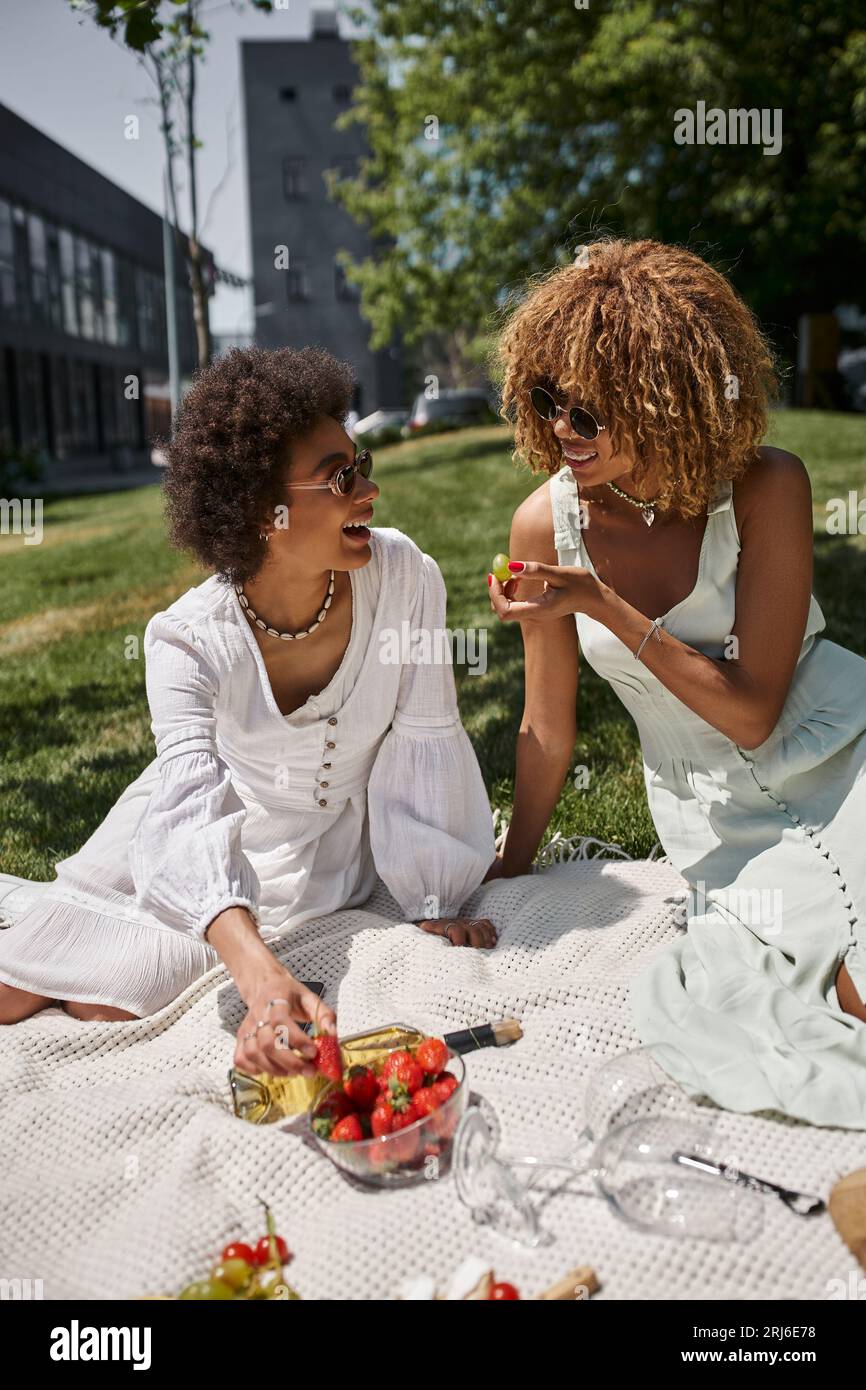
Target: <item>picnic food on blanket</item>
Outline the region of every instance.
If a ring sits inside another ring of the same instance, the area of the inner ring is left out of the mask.
[[[279,1300],[298,1300],[301,1296],[284,1280],[283,1267],[293,1258],[282,1236],[277,1234],[272,1213],[266,1204],[262,1202],[266,1215],[267,1234],[262,1236],[255,1245],[235,1241],[224,1248],[219,1261],[214,1265],[208,1277],[186,1285],[177,1297],[181,1301]]]
[[[417,1034],[417,1041],[400,1038],[401,1046],[380,1045],[376,1052],[367,1051],[365,1063],[353,1062],[337,1082],[333,1082],[313,1105],[310,1124],[318,1143],[340,1168],[359,1178],[380,1184],[415,1180],[416,1176],[438,1177],[449,1160],[451,1141],[465,1105],[463,1064],[442,1039]],[[452,1063],[460,1073],[448,1070]]]
[[[469,1256],[454,1271],[444,1293],[437,1292],[435,1280],[427,1275],[417,1276],[405,1282],[399,1295],[399,1300],[452,1301],[522,1301],[523,1297],[515,1285],[506,1281],[497,1281],[493,1269],[489,1268],[486,1261],[476,1256]],[[533,1301],[585,1301],[600,1288],[594,1269],[588,1266],[580,1266],[569,1271],[542,1293],[529,1296]]]
[[[237,1068],[228,1071],[234,1111],[237,1116],[254,1124],[271,1123],[309,1111],[331,1083],[331,1079],[321,1075],[307,1077],[302,1075],[273,1077],[266,1074],[250,1075]],[[425,1036],[420,1030],[401,1024],[391,1024],[338,1040],[332,1038],[333,1052],[339,1048],[342,1074],[356,1065],[364,1066],[384,1048],[417,1047]],[[488,1046],[506,1046],[522,1037],[522,1027],[517,1019],[505,1019],[470,1027],[446,1034],[441,1041],[451,1054],[461,1055]]]
[[[509,557],[506,553],[497,553],[494,558],[491,564],[491,572],[501,583],[505,583],[509,579],[514,577],[508,569]]]
[[[834,1186],[829,1196],[828,1207],[836,1229],[862,1267],[866,1270],[866,1169],[859,1169],[841,1178]]]

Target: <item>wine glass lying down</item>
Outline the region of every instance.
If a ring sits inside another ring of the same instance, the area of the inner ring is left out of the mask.
[[[693,1107],[645,1048],[616,1057],[595,1072],[588,1088],[585,1108],[587,1127],[574,1152],[551,1158],[501,1152],[498,1119],[486,1101],[466,1111],[455,1136],[452,1163],[458,1194],[477,1222],[489,1225],[518,1244],[535,1248],[554,1239],[540,1222],[544,1204],[559,1192],[606,1198],[622,1218],[645,1232],[744,1243],[756,1238],[763,1226],[762,1194],[773,1194],[799,1215],[810,1215],[825,1209],[821,1198],[787,1189],[745,1173],[723,1156],[716,1132],[716,1111]]]

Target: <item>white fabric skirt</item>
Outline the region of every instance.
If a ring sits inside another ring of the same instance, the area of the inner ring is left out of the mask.
[[[142,1018],[158,1012],[221,960],[215,950],[200,938],[162,922],[138,906],[128,863],[129,845],[159,777],[155,760],[124,792],[81,851],[56,865],[56,881],[41,883],[0,874],[0,982],[53,999],[114,1006]],[[243,846],[261,882],[260,933],[267,942],[306,920],[366,902],[377,880],[366,822],[366,797],[347,800],[323,835],[321,817],[315,823],[320,835],[314,835],[309,818],[248,804]]]

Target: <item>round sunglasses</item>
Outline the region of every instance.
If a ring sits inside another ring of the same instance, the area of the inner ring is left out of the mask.
[[[320,490],[328,489],[338,496],[344,497],[350,495],[354,489],[357,472],[367,480],[371,475],[373,468],[372,452],[368,449],[362,449],[352,462],[339,468],[328,481],[323,483],[303,482],[290,482],[286,486],[293,489]]]
[[[554,421],[560,413],[567,414],[572,431],[581,438],[588,440],[596,438],[606,427],[598,422],[591,412],[581,406],[574,406],[567,410],[557,402],[553,395],[543,387],[537,386],[530,390],[529,397],[534,410],[543,419],[549,422]]]

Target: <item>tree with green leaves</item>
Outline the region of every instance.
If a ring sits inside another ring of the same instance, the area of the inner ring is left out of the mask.
[[[211,351],[208,309],[208,294],[200,236],[197,167],[197,152],[201,145],[196,133],[196,102],[197,68],[205,53],[208,35],[201,22],[202,0],[69,0],[73,9],[88,16],[136,56],[155,83],[160,116],[160,126],[165,146],[168,199],[172,222],[189,269],[199,366],[209,363]],[[189,198],[190,230],[187,238],[180,239],[175,159],[185,158]],[[273,0],[248,0],[255,9],[271,12]]]
[[[810,0],[794,7],[784,0],[576,0],[373,0],[352,15],[363,31],[354,48],[361,76],[346,122],[361,121],[371,148],[356,177],[335,185],[335,195],[372,234],[376,252],[347,266],[379,347],[400,333],[409,344],[445,336],[466,349],[489,321],[491,310],[535,272],[571,259],[599,231],[685,244],[727,272],[785,350],[798,315],[861,298],[866,264],[866,0]],[[703,102],[708,109],[781,111],[782,147],[769,155],[756,143],[676,143],[676,113]]]

